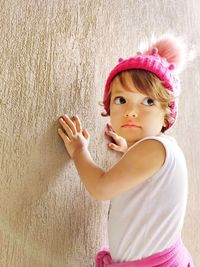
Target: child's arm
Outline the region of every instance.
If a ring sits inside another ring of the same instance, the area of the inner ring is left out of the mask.
[[[162,143],[156,140],[149,139],[151,140],[145,140],[135,146],[130,148],[127,153],[123,156],[120,161],[112,167],[109,171],[105,172],[100,168],[96,165],[92,159],[88,150],[81,151],[80,153],[75,154],[74,161],[80,177],[84,184],[86,188],[96,200],[109,200],[118,195],[125,192],[146,180],[158,171],[165,162],[165,149]]]
[[[100,189],[101,191],[99,195],[99,200],[109,200],[124,192],[128,191],[146,180],[156,173],[162,166],[164,163],[166,158],[166,154],[164,146],[160,141],[152,139],[147,139],[130,148],[124,156],[108,171],[101,177],[100,182]]]
[[[91,156],[88,150],[89,149],[85,149],[80,152],[75,154],[73,158],[75,165],[80,177],[88,192],[96,199],[100,199],[101,197],[100,182],[101,177],[105,174],[105,171],[96,165]]]
[[[82,129],[81,123],[78,117],[74,115],[74,122],[65,114],[58,119],[62,127],[58,129],[58,133],[62,139],[68,152],[70,156],[74,161],[76,167],[78,171],[80,177],[85,186],[88,191],[94,198],[98,199],[100,198],[99,194],[100,184],[99,186],[100,178],[105,172],[99,167],[95,164],[88,150],[88,147],[90,138],[89,134],[86,129]]]
[[[80,177],[86,188],[91,194],[95,198],[99,200],[109,200],[118,195],[134,187],[150,177],[158,171],[164,163],[166,157],[164,145],[157,140],[145,140],[130,148],[125,155],[123,155],[119,162],[112,167],[109,171],[105,172],[99,167],[93,161],[88,150],[89,136],[87,131],[81,129],[80,121],[76,118],[76,126],[69,118],[65,118],[65,122],[61,124],[67,133],[67,136],[61,129],[59,133],[64,142],[68,152],[74,161]]]

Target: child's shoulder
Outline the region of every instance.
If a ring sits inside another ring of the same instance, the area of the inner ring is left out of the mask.
[[[133,147],[146,140],[158,140],[162,143],[165,141],[163,140],[173,141],[171,142],[176,142],[176,140],[173,136],[166,134],[162,134],[164,133],[156,135],[148,136],[144,137],[133,144],[130,148]]]

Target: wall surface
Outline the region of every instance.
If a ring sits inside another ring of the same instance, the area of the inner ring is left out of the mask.
[[[98,165],[107,170],[119,157],[119,153],[108,150],[103,128],[110,119],[101,117],[102,107],[97,104],[102,99],[105,80],[112,67],[117,64],[118,57],[127,57],[136,52],[139,41],[153,32],[158,35],[171,30],[176,34],[185,36],[189,44],[196,44],[200,43],[200,24],[199,11],[200,5],[198,0],[125,0],[83,0],[50,0],[46,1],[30,0],[0,0],[0,173],[0,267],[84,267],[93,266],[93,259],[96,252],[100,247],[107,244],[106,230],[108,202],[95,201],[86,191],[78,175],[73,162],[69,157],[57,132],[59,116],[66,113],[70,116],[78,114],[91,136],[90,151],[93,158]],[[189,191],[187,211],[183,231],[183,239],[194,260],[196,266],[200,266],[200,200],[199,195],[200,179],[199,151],[200,145],[199,137],[200,125],[199,121],[200,81],[199,71],[200,61],[198,57],[190,67],[181,74],[182,84],[182,95],[180,99],[181,111],[176,126],[168,133],[174,135],[184,152],[188,163],[189,183]]]

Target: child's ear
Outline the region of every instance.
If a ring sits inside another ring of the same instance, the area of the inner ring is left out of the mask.
[[[167,115],[165,115],[164,120],[163,127],[167,127],[168,122],[167,119]]]

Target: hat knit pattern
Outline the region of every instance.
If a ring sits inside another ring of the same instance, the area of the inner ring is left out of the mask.
[[[178,45],[178,44],[174,38],[166,37],[158,40],[146,51],[142,52],[138,51],[135,56],[125,59],[119,58],[119,62],[110,73],[107,79],[104,91],[104,98],[103,100],[104,108],[109,115],[110,113],[110,107],[109,109],[110,101],[110,97],[108,97],[108,93],[110,88],[110,85],[114,77],[119,73],[126,70],[137,69],[141,69],[149,71],[153,73],[162,81],[165,88],[171,92],[177,98],[170,103],[171,117],[173,117],[174,121],[168,121],[166,129],[169,129],[173,125],[177,117],[178,107],[178,97],[180,94],[180,81],[176,71],[177,67],[181,64],[181,50]]]

